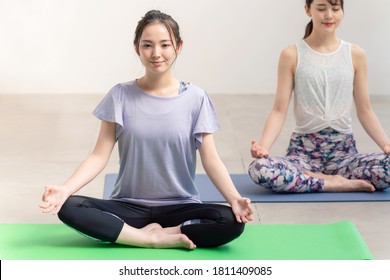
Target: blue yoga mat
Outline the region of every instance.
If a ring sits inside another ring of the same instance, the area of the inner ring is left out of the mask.
[[[366,192],[360,192],[316,193],[276,193],[261,187],[253,182],[250,178],[248,174],[231,174],[231,177],[237,189],[242,196],[250,198],[252,202],[318,202],[347,202],[390,201],[390,188],[382,191],[378,191],[370,193]],[[197,174],[195,181],[200,193],[200,199],[204,202],[212,202],[216,203],[225,202],[225,200],[212,183],[206,174]],[[108,199],[113,189],[118,174],[106,174],[105,178],[104,191],[103,197]]]

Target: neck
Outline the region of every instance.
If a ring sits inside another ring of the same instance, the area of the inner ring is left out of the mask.
[[[169,74],[161,75],[149,75],[147,74],[137,80],[137,85],[144,91],[152,95],[161,96],[173,96],[178,94],[179,88],[179,84],[178,80],[173,77],[173,76]]]
[[[320,51],[327,52],[333,51],[337,49],[340,43],[340,39],[335,35],[337,34],[323,34],[313,33],[309,36],[305,40],[312,48]]]

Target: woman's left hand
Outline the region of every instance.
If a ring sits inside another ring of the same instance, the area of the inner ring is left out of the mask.
[[[253,220],[252,213],[253,215],[253,210],[251,204],[251,202],[249,198],[241,197],[232,202],[231,206],[234,214],[235,214],[237,221],[241,223],[246,223]]]

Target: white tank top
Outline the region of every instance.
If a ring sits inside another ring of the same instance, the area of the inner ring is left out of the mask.
[[[354,69],[352,61],[351,48],[351,44],[341,40],[340,45],[336,50],[330,53],[321,53],[314,50],[302,39],[297,45],[298,59],[296,71],[294,79],[294,111],[296,123],[295,132],[304,134],[317,132],[328,127],[330,127],[341,133],[352,133],[353,86],[354,78]]]

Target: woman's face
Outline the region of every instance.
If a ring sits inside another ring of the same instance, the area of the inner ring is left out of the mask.
[[[164,24],[158,23],[153,23],[146,26],[143,31],[140,40],[139,46],[136,47],[136,50],[140,57],[141,61],[145,67],[147,73],[163,73],[169,71],[179,52],[181,47],[181,42],[179,46],[175,45],[171,38],[171,35],[167,29]]]
[[[309,9],[306,5],[306,11],[307,15],[311,17],[313,22],[313,32],[334,32],[339,25],[344,15],[340,2],[336,2],[338,3],[333,5],[326,0],[314,0]]]

